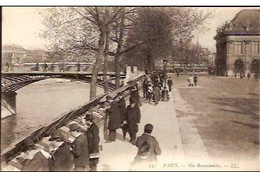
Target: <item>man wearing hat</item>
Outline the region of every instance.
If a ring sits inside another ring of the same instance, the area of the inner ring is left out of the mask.
[[[130,105],[127,106],[126,111],[126,121],[128,125],[128,130],[130,137],[130,142],[133,144],[135,144],[136,138],[136,134],[138,131],[138,125],[140,122],[141,117],[140,110],[139,106],[137,104],[135,99],[134,98],[130,98]]]
[[[99,143],[100,139],[99,134],[99,130],[98,126],[94,123],[94,117],[92,113],[87,113],[87,115],[85,117],[86,123],[88,127],[88,128],[85,134],[86,134],[88,140],[88,144],[89,154],[91,155],[100,153],[99,152]],[[90,161],[89,165],[90,167],[90,171],[97,171],[97,165],[99,161],[99,159],[97,158],[91,158],[90,156]]]
[[[69,125],[70,131],[75,138],[76,138],[73,143],[72,149],[71,151],[74,156],[75,171],[84,171],[88,168],[89,162],[89,158],[88,143],[87,136],[84,134],[80,132],[80,128],[78,124],[77,123],[73,123]]]
[[[17,158],[17,160],[22,166],[21,171],[49,171],[49,166],[48,159],[44,156],[40,150],[35,147],[33,140],[29,138],[30,139],[25,140],[23,144],[26,151],[25,152],[21,154],[21,156]]]
[[[51,157],[49,160],[50,171],[73,171],[74,165],[74,158],[70,150],[71,149],[69,145],[65,142],[63,141],[63,137],[60,131],[61,130],[56,130],[51,134],[51,138],[48,140],[52,142],[53,147],[51,153]]]
[[[144,128],[144,133],[140,136],[137,139],[135,144],[138,148],[138,152],[136,157],[135,160],[136,162],[139,159],[143,161],[144,160],[149,162],[149,164],[153,164],[156,165],[157,161],[157,155],[160,155],[161,153],[161,149],[158,142],[155,137],[151,135],[153,129],[153,125],[151,124],[146,124]],[[146,153],[144,158],[143,153],[142,151],[144,143],[146,143],[149,145],[149,149],[147,155]]]
[[[108,120],[109,139],[107,142],[108,143],[112,142],[116,140],[116,129],[120,128],[121,126],[121,119],[120,114],[117,103],[116,102],[111,99],[113,98],[109,98],[108,101],[110,103],[110,107],[106,112],[109,119]]]

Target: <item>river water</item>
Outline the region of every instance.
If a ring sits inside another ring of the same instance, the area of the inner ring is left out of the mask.
[[[2,151],[11,146],[14,145],[22,139],[30,135],[30,133],[34,131],[38,128],[52,121],[56,118],[69,111],[70,110],[87,103],[89,100],[89,90],[90,86],[89,84],[77,81],[67,82],[58,82],[57,83],[58,79],[49,79],[41,81],[29,85],[17,90],[16,103],[17,110],[17,114],[7,118],[1,120],[1,149]],[[103,93],[102,89],[98,87],[97,92],[98,96]]]

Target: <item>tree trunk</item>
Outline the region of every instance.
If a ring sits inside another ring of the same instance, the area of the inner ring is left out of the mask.
[[[107,72],[108,68],[108,63],[107,65],[108,60],[109,44],[109,30],[108,26],[106,26],[105,39],[105,44],[104,59],[103,73],[104,87],[104,92],[107,93],[109,91],[108,78]],[[106,17],[110,16],[109,15],[109,12],[106,8]]]
[[[121,56],[120,54],[122,50],[123,39],[124,35],[125,23],[125,9],[122,10],[120,25],[119,27],[120,27],[119,41],[118,42],[117,51],[115,57],[115,67],[116,79],[115,81],[116,89],[120,87],[120,78],[121,80],[120,71],[120,56]]]
[[[100,36],[99,40],[98,53],[96,57],[96,60],[93,67],[91,80],[90,89],[90,100],[93,100],[96,96],[96,92],[97,80],[99,69],[101,65],[103,57],[104,46],[105,36],[104,31],[104,27],[100,29]]]
[[[152,50],[149,42],[148,41],[147,48],[147,62],[148,68],[150,71],[154,70],[155,66],[154,59],[152,55]]]

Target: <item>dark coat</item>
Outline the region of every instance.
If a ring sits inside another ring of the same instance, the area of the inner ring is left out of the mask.
[[[88,141],[88,144],[89,154],[92,153],[97,152],[95,153],[99,152],[99,143],[100,139],[99,134],[99,129],[97,125],[93,122],[91,126],[90,127],[86,132],[87,137]]]
[[[73,143],[74,147],[73,147],[72,151],[71,151],[74,156],[74,162],[76,167],[83,167],[89,164],[89,158],[88,145],[88,141],[86,136],[84,135],[86,134],[81,134],[81,135],[77,137]]]
[[[119,111],[121,116],[121,121],[122,123],[125,119],[126,121],[126,113],[125,115],[126,111],[126,102],[124,97],[123,97],[117,102]]]
[[[167,83],[170,87],[171,85],[172,87],[173,83],[172,79],[168,79]]]
[[[117,103],[114,101],[110,104],[110,108],[107,111],[107,115],[109,116],[108,127],[109,130],[113,130],[117,129],[121,127],[121,118]]]
[[[131,107],[131,105],[128,105],[127,109],[126,107],[126,117],[129,130],[132,130],[138,132],[138,127],[137,123],[140,123],[141,116],[140,109],[136,103],[134,107]]]
[[[161,153],[161,147],[160,149],[158,141],[155,139],[156,138],[148,134],[145,133],[143,134],[137,138],[135,145],[138,147],[138,150],[145,141],[150,145],[150,147],[149,152],[148,152],[146,160],[150,161],[151,162],[156,162],[157,160],[157,155],[160,155]],[[137,158],[140,156],[141,156],[139,152],[138,151]]]
[[[20,170],[25,171],[49,171],[49,164],[48,160],[41,152],[37,152],[34,156],[33,159],[29,160],[31,159],[26,159],[21,163],[22,165],[22,169]]]
[[[63,143],[55,152],[49,160],[50,171],[73,171],[74,159],[73,155],[70,151],[70,146],[65,143]]]

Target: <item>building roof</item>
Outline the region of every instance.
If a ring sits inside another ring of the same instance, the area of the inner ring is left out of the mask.
[[[225,22],[222,26],[218,27],[217,31],[217,35],[213,38],[216,40],[222,37],[222,36],[233,35],[260,35],[260,9],[244,9],[237,13],[235,17],[229,22]]]
[[[25,53],[25,49],[19,46],[13,45],[3,45],[2,48],[2,53],[8,52],[9,54],[9,52],[12,53],[23,53],[24,54]]]
[[[235,17],[232,20],[229,25],[230,28],[229,31],[260,31],[260,9],[244,9],[237,13]]]

